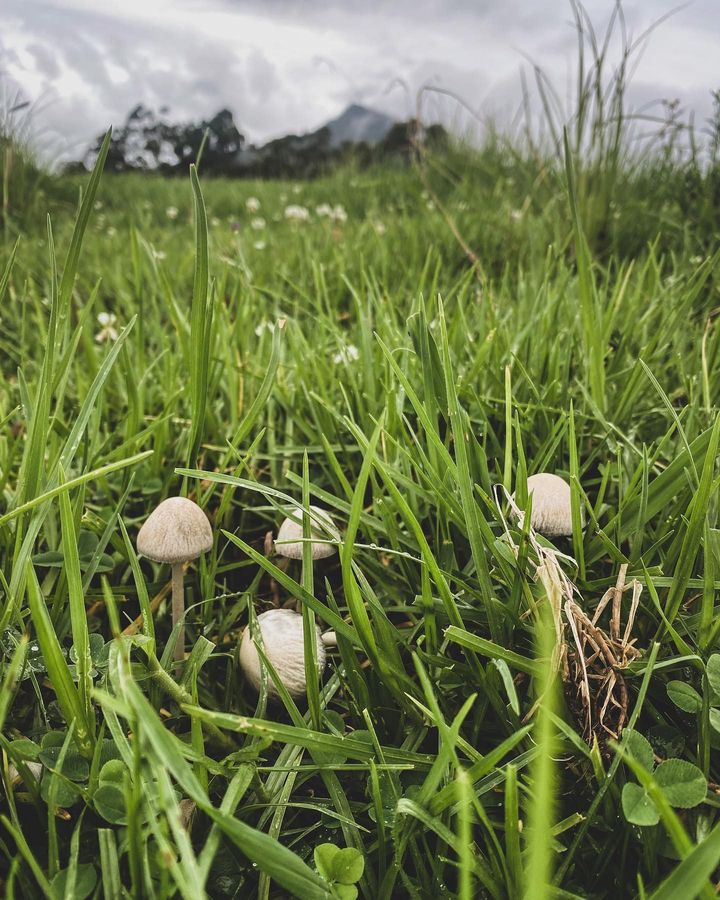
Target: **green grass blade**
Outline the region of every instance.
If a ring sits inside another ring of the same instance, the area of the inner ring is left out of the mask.
[[[94,717],[90,697],[93,685],[91,672],[92,668],[87,617],[78,550],[78,542],[73,511],[68,490],[60,494],[59,500],[62,536],[62,548],[70,611],[72,638],[76,656],[77,688],[79,701],[84,713],[84,720],[91,729],[90,738],[94,738]],[[60,466],[59,473],[60,485],[64,483],[64,472]]]
[[[86,711],[74,683],[66,660],[58,640],[32,564],[28,562],[26,577],[28,602],[39,645],[42,651],[49,678],[53,683],[59,707],[69,726],[74,724],[74,738],[80,752],[90,758],[93,752],[92,730],[86,716]]]

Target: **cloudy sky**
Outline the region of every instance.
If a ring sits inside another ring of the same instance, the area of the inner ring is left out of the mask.
[[[128,110],[140,101],[153,108],[167,107],[173,120],[203,119],[225,105],[233,110],[240,130],[252,141],[313,129],[336,115],[350,102],[359,102],[404,118],[412,113],[419,88],[428,84],[454,92],[480,114],[508,122],[520,100],[520,70],[532,71],[529,60],[544,67],[565,99],[573,67],[575,40],[568,0],[252,0],[0,0],[0,104],[18,88],[35,105],[32,122],[47,156],[79,157],[91,138],[110,124],[121,124]],[[624,7],[630,35],[635,38],[660,17],[676,8],[676,12],[653,33],[638,64],[631,97],[636,104],[677,96],[701,118],[711,111],[710,89],[720,87],[720,19],[717,0],[694,0],[678,10],[673,0],[626,0]],[[455,102],[429,98],[427,112],[464,126]],[[613,7],[613,0],[587,0],[586,9],[600,31]]]

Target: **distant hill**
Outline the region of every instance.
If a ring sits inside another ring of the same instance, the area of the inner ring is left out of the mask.
[[[393,119],[385,114],[357,104],[352,104],[337,117],[316,130],[299,135],[290,134],[272,140],[262,146],[244,145],[236,153],[233,164],[234,171],[238,174],[272,177],[287,175],[306,177],[318,174],[346,154],[354,152],[363,158],[380,148],[389,136],[401,126]]]
[[[347,142],[376,144],[383,140],[395,124],[395,120],[385,114],[357,104],[351,104],[341,115],[327,123],[324,127],[330,131],[330,147],[337,148]]]

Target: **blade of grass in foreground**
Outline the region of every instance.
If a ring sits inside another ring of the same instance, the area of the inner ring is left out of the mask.
[[[686,857],[650,896],[649,900],[686,900],[690,897],[694,897],[707,886],[708,882],[716,868],[720,859],[720,824],[718,824],[703,841],[694,847]]]
[[[196,254],[190,324],[190,351],[191,355],[190,376],[192,423],[188,459],[188,469],[196,465],[205,424],[208,395],[209,364],[211,348],[215,292],[209,289],[208,232],[206,208],[195,165],[190,165],[190,172],[196,228]]]
[[[371,623],[352,568],[354,546],[364,502],[365,490],[372,466],[376,448],[384,422],[384,416],[378,421],[368,445],[353,496],[347,530],[341,550],[341,561],[343,585],[345,597],[353,624],[362,642],[363,647],[374,667],[382,672],[386,668],[382,664]]]
[[[227,713],[217,712],[190,705],[184,704],[183,708],[190,715],[232,731],[243,732],[272,740],[303,747],[311,751],[337,752],[351,758],[366,762],[375,758],[375,750],[371,744],[349,737],[341,737],[322,732],[315,732],[309,728],[300,728],[296,726]],[[408,764],[414,766],[428,766],[432,760],[430,756],[383,746],[383,755],[388,763]]]
[[[311,608],[303,604],[302,608],[303,626],[304,661],[307,689],[308,705],[314,730],[319,730],[321,718],[320,693],[317,654],[317,631],[314,614]],[[310,594],[314,594],[314,581],[312,547],[312,530],[309,512],[310,500],[309,477],[309,466],[307,449],[303,455],[303,474],[302,497],[303,506],[302,523],[303,536],[302,555],[302,586]]]
[[[0,278],[0,304],[2,304],[9,281],[18,248],[21,239],[18,237],[11,251],[6,265],[3,274]]]
[[[32,563],[28,561],[26,573],[27,596],[32,619],[49,677],[54,687],[58,704],[68,725],[75,724],[75,740],[81,753],[91,759],[93,751],[93,740],[90,725],[87,719],[85,709],[75,686],[66,660],[51,621]]]
[[[494,640],[500,639],[499,625],[492,597],[492,591],[480,520],[482,513],[475,500],[473,483],[470,472],[467,446],[469,439],[467,432],[469,426],[459,404],[450,354],[446,322],[442,303],[438,300],[439,312],[442,361],[457,467],[457,480],[471,553],[485,606],[491,634]]]
[[[680,554],[673,575],[672,583],[666,601],[665,612],[668,620],[672,624],[680,608],[688,582],[692,574],[695,560],[701,545],[706,515],[711,499],[720,433],[720,415],[718,415],[713,427],[698,488],[692,499],[688,525]]]
[[[64,482],[8,512],[0,518],[0,526],[30,510],[57,496],[70,491],[90,481],[100,479],[111,473],[140,462],[152,455],[154,451],[147,450],[130,457],[106,465]]]
[[[559,592],[559,586],[540,567],[539,572],[546,595],[545,601],[538,606],[540,614],[536,620],[536,641],[538,662],[542,669],[536,681],[538,694],[537,716],[534,735],[539,752],[531,768],[532,792],[527,839],[528,864],[525,873],[525,888],[524,897],[528,900],[548,900],[555,894],[551,884],[553,857],[554,852],[552,832],[555,815],[557,773],[554,759],[556,742],[552,717],[556,712],[558,701],[558,677],[553,665],[555,642],[555,632],[551,610],[560,604],[560,597],[551,595]]]
[[[563,130],[566,175],[574,238],[583,340],[591,396],[600,411],[605,412],[605,376],[602,320],[599,314],[591,265],[590,250],[583,230],[576,191],[576,182],[572,155],[569,144],[567,130]]]
[[[61,304],[69,304],[70,297],[72,292],[79,262],[84,236],[93,206],[110,144],[112,129],[108,129],[105,135],[92,172],[87,184],[78,213],[66,259],[59,288],[59,295]]]
[[[100,862],[101,878],[105,900],[114,900],[122,896],[122,882],[118,857],[116,839],[114,831],[108,828],[99,828],[98,833],[98,840],[100,852]]]
[[[92,665],[87,618],[78,549],[78,543],[72,506],[68,492],[64,491],[60,496],[60,510],[63,562],[67,585],[73,643],[75,649],[77,678],[79,701],[84,711],[84,718],[91,730],[94,722],[90,696],[92,689]],[[61,486],[65,480],[64,471],[59,467],[59,479]]]
[[[27,652],[28,640],[27,635],[23,635],[16,646],[10,661],[6,666],[0,690],[0,732],[3,729],[6,717],[17,688],[20,675],[23,669]]]

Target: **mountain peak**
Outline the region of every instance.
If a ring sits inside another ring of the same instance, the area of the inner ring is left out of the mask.
[[[395,120],[385,114],[353,102],[337,117],[324,125],[330,132],[330,146],[339,147],[346,142],[362,142],[373,144],[380,142],[395,124]]]

